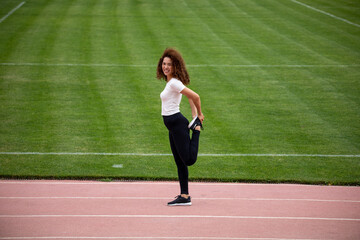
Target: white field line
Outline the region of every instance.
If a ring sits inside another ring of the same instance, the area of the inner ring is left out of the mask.
[[[72,199],[83,200],[81,199],[90,200],[145,200],[166,200],[170,198],[166,197],[112,197],[6,197],[2,196],[4,197],[0,197],[0,201],[2,199],[6,200],[7,199],[13,200],[11,199],[19,199],[30,200],[35,199],[33,200],[44,199],[54,200],[58,199],[62,200],[67,199]],[[209,201],[214,200],[219,201],[217,200],[232,201],[293,201],[302,202],[300,201],[309,202],[323,202],[346,203],[360,203],[360,200],[339,200],[317,199],[297,199],[263,198],[209,198],[193,197],[193,199],[200,200],[205,200]]]
[[[16,7],[12,10],[6,15],[2,18],[0,19],[0,23],[4,21],[6,19],[17,10],[23,5],[26,3],[24,2],[21,3]]]
[[[344,22],[357,27],[360,27],[360,25],[347,20],[343,18],[341,18],[329,13],[318,9],[303,3],[295,0],[290,0],[293,2],[308,8],[321,13],[329,16],[336,19]]]
[[[336,155],[326,154],[256,154],[234,153],[225,154],[205,153],[197,155],[200,157],[311,157],[338,158],[360,158],[360,154],[352,154],[348,155],[340,154]],[[112,156],[173,156],[169,153],[107,153],[85,152],[0,152],[0,155],[89,155]]]
[[[72,67],[72,66],[76,67],[80,66],[78,67],[156,67],[156,65],[146,65],[126,64],[118,64],[94,63],[89,64],[75,63],[0,63],[1,66],[68,66]]]
[[[295,64],[273,65],[266,65],[256,64],[252,65],[232,64],[234,65],[226,64],[205,64],[191,65],[191,64],[186,67],[224,67],[247,68],[318,68],[337,67],[341,68],[348,67],[360,67],[360,64],[321,64],[317,65],[307,64]],[[120,64],[92,63],[88,64],[76,63],[0,63],[0,66],[43,66],[54,67],[58,66],[60,67],[64,66],[73,67],[146,67],[153,68],[157,65],[143,64],[145,65],[138,64],[140,65],[132,64]]]
[[[233,64],[234,65],[226,64],[201,64],[197,65],[186,65],[189,67],[225,67],[246,68],[318,68],[337,67],[341,68],[348,67],[359,67],[360,65],[360,64],[320,64],[316,65],[310,64],[291,64],[275,65],[247,64],[249,65]]]
[[[0,215],[0,218],[187,218],[185,219],[193,218],[197,218],[220,219],[263,219],[268,220],[266,219],[275,220],[307,220],[330,221],[360,221],[360,219],[356,218],[331,218],[309,217],[278,217],[256,216],[236,216],[214,215],[72,215],[67,215]]]

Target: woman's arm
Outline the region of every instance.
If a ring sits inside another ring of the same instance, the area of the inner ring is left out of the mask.
[[[200,96],[196,93],[190,89],[186,87],[180,92],[184,95],[189,99],[189,102],[192,109],[192,114],[194,114],[194,110],[198,111],[197,112],[197,115],[201,122],[203,122],[204,118],[204,115],[202,114],[201,107],[201,103]],[[192,105],[193,103],[193,105],[195,109],[193,109]]]
[[[193,118],[197,116],[197,109],[193,101],[193,99],[192,101],[189,97],[188,101],[189,99],[189,103],[191,108],[192,116]]]

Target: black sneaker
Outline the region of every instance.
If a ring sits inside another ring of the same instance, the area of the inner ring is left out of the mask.
[[[190,196],[187,198],[181,197],[181,195],[179,195],[174,198],[176,199],[172,201],[167,204],[169,206],[188,206],[192,205],[191,201],[191,197]]]
[[[200,126],[203,131],[203,127],[201,122],[199,118],[197,116],[189,123],[188,128],[194,130],[196,130],[194,129],[198,126]]]

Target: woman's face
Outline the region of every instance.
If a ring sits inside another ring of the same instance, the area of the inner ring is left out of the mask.
[[[167,78],[168,80],[172,77],[173,71],[172,61],[169,57],[165,57],[163,60],[162,66],[162,70],[164,74]]]

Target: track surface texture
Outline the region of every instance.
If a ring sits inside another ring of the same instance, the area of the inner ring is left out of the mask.
[[[248,239],[360,239],[360,187],[277,184],[208,183],[190,182],[190,188],[192,199],[192,206],[170,207],[166,205],[179,191],[178,182],[98,182],[94,181],[2,180],[0,184],[0,239],[197,239],[221,240]]]

